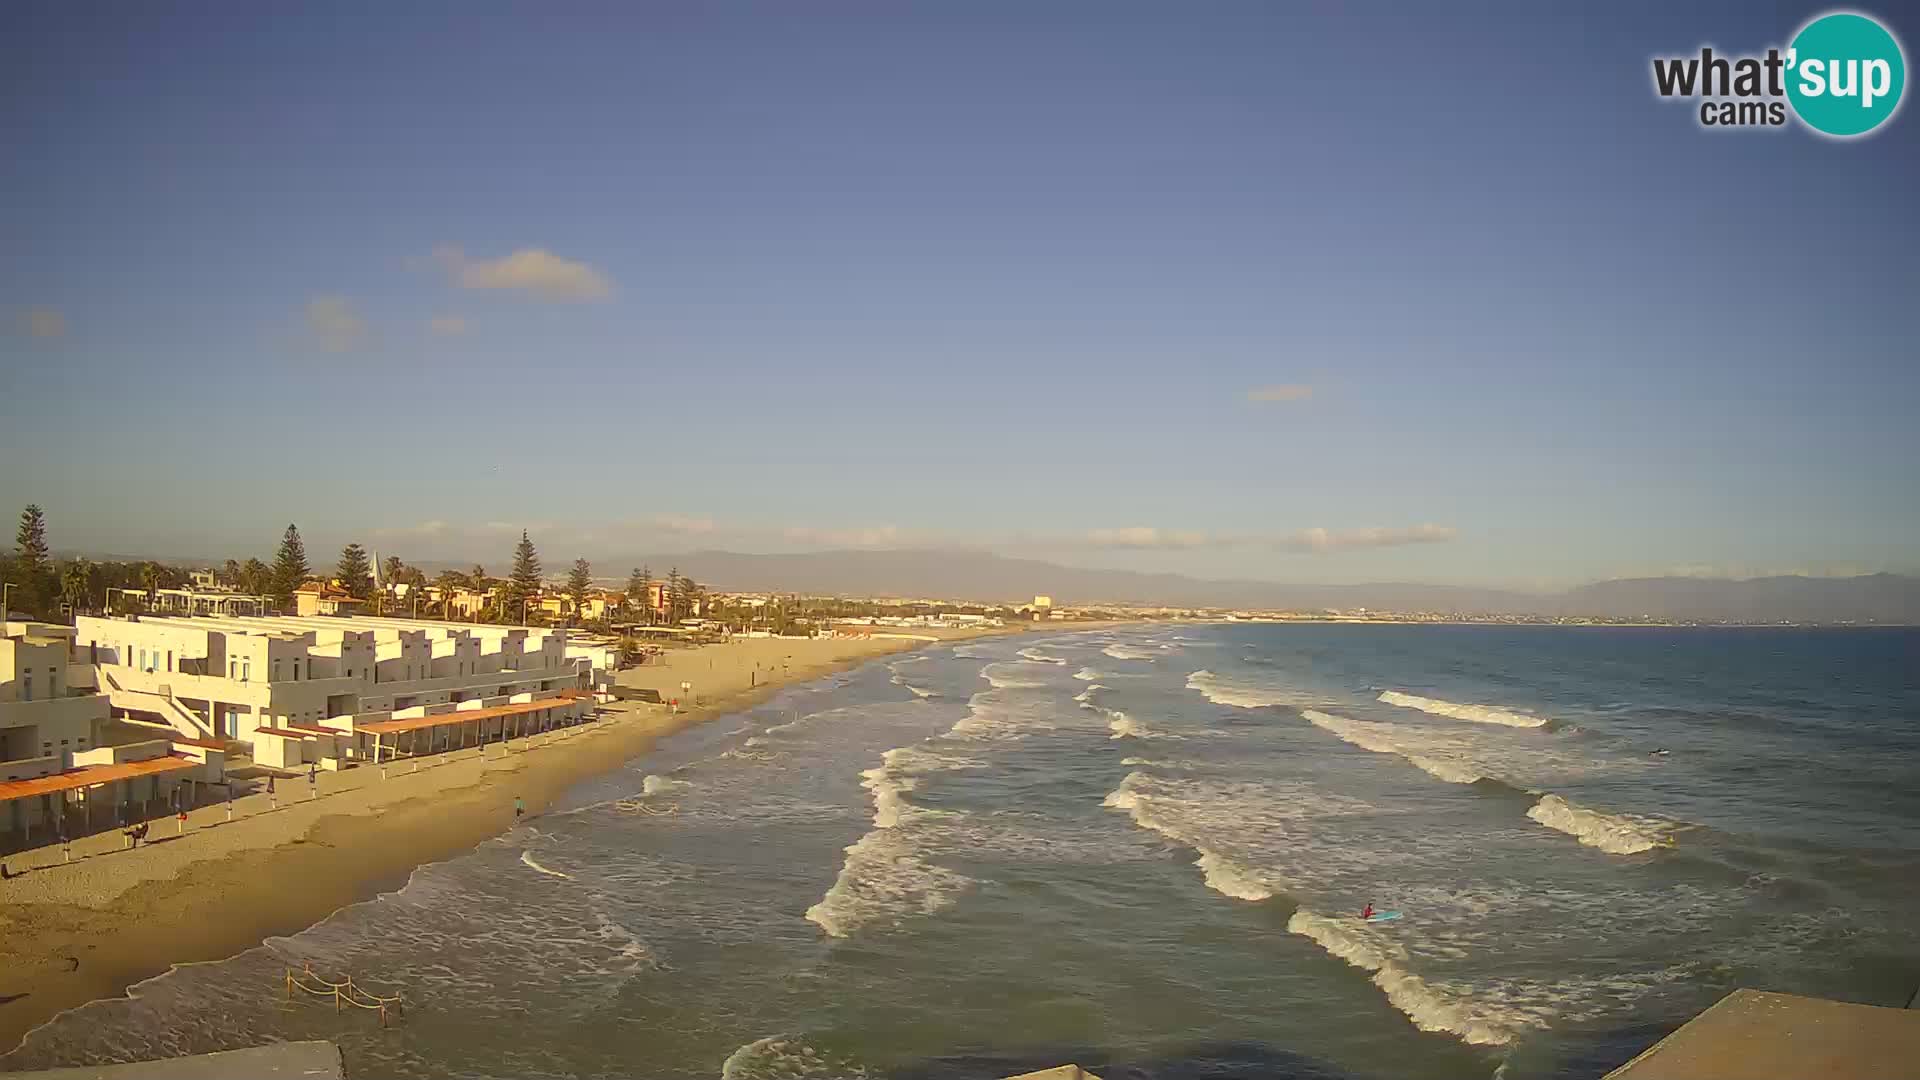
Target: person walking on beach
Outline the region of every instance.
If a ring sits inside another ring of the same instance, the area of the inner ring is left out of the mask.
[[[310,799],[317,798],[317,765],[310,764],[308,776],[310,791]]]
[[[514,801],[514,817],[517,824],[524,816],[524,804],[522,798],[516,794]]]
[[[270,802],[270,809],[277,809],[277,800],[275,784],[275,777],[269,773],[266,780],[266,792],[269,796]]]

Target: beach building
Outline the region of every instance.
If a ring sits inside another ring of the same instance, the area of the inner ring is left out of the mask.
[[[115,711],[167,726],[188,739],[249,741],[259,764],[335,768],[372,756],[388,734],[411,732],[415,746],[432,735],[480,738],[577,722],[592,704],[584,693],[595,681],[590,658],[568,656],[566,630],[357,616],[80,618],[73,649]],[[450,714],[510,707],[511,711],[480,716]],[[402,728],[378,727],[413,721]]]
[[[223,781],[226,756],[222,744],[171,738],[114,723],[107,697],[90,691],[90,670],[77,679],[72,657],[75,629],[34,623],[7,623],[0,641],[0,838],[30,840],[34,829],[53,829],[75,815],[87,825],[122,822],[132,806],[191,804],[195,785]]]
[[[61,771],[72,765],[71,754],[98,746],[110,712],[105,699],[90,693],[75,691],[68,674],[71,629],[34,623],[7,623],[5,637],[0,639],[0,778],[17,779]]]
[[[357,611],[365,602],[354,597],[346,590],[329,582],[310,581],[299,586],[294,595],[297,616],[326,615],[348,615]]]

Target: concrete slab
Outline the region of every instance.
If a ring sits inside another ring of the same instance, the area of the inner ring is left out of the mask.
[[[309,1041],[278,1044],[196,1056],[108,1066],[89,1066],[7,1074],[8,1080],[343,1080],[343,1064],[339,1049],[328,1041]]]
[[[1606,1080],[1803,1080],[1843,1078],[1850,1080],[1909,1080],[1920,1075],[1920,1012],[1743,989],[1734,992],[1625,1065],[1607,1075]]]

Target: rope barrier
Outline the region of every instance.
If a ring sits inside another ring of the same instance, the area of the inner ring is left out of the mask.
[[[295,988],[317,997],[333,997],[337,1012],[348,1006],[379,1012],[382,1027],[388,1027],[390,1007],[395,1015],[404,1017],[404,1001],[402,993],[389,996],[376,995],[356,985],[350,973],[342,982],[331,982],[314,973],[309,963],[304,965],[297,974],[291,966],[285,969],[286,998],[291,1002]],[[308,984],[309,979],[318,986]]]

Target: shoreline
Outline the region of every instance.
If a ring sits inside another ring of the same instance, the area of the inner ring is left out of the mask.
[[[273,938],[300,933],[342,909],[400,887],[418,867],[457,857],[513,827],[512,800],[520,796],[533,816],[575,784],[621,767],[651,751],[660,739],[753,707],[780,690],[891,656],[968,640],[1027,635],[1043,628],[1020,623],[998,629],[944,633],[936,639],[758,639],[673,651],[666,664],[621,671],[619,684],[673,689],[694,674],[714,691],[678,714],[627,700],[603,706],[598,720],[505,747],[498,743],[421,758],[417,769],[381,777],[369,764],[326,778],[335,787],[311,802],[288,790],[274,809],[262,793],[238,799],[242,812],[229,823],[224,804],[200,808],[189,816],[189,836],[172,836],[166,823],[137,851],[119,852],[113,835],[64,867],[54,847],[9,855],[8,863],[27,872],[0,886],[0,1054],[13,1052],[30,1032],[74,1007],[113,997],[182,964],[223,961]],[[1116,623],[1043,626],[1049,632],[1093,631]]]

